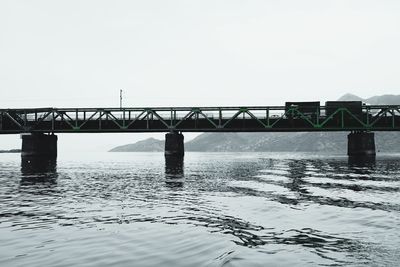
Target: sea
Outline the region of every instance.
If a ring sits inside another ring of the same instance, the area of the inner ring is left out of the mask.
[[[22,160],[20,154],[0,154],[0,266],[205,266],[400,266],[400,154],[379,154],[375,160],[349,160],[346,156],[309,153],[205,153],[186,152],[184,160],[165,158],[162,153],[88,153],[60,153],[57,160]]]

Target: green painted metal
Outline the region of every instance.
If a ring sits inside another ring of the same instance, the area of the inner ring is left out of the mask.
[[[323,105],[314,113],[305,113],[294,107],[273,106],[237,107],[178,107],[132,108],[128,107],[120,108],[48,108],[26,109],[0,109],[0,134],[9,134],[39,132],[69,133],[86,132],[166,132],[170,131],[193,132],[289,132],[312,131],[400,131],[400,105],[362,105],[362,112],[354,113],[344,107],[338,107],[335,111],[330,107],[330,115],[326,116],[326,109]]]

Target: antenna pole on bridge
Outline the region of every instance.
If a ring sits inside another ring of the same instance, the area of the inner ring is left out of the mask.
[[[123,90],[121,88],[120,90],[120,109],[122,109],[122,94]]]

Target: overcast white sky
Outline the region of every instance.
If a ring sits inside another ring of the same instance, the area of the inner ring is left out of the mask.
[[[169,1],[102,1],[98,0],[88,1],[37,1],[0,0],[0,107],[110,107],[119,105],[119,89],[124,89],[124,106],[194,106],[217,105],[281,105],[286,101],[335,99],[348,92],[364,97],[400,92],[400,1],[394,0],[292,1],[237,1],[233,0]],[[92,134],[88,135],[59,135],[60,149],[80,150],[85,149],[101,151],[120,144],[130,143],[148,136],[131,134],[109,135]],[[19,136],[0,136],[0,148],[20,147]]]

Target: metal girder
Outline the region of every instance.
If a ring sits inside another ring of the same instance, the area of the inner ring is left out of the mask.
[[[25,129],[24,128],[14,117],[9,114],[9,112],[4,112],[3,114],[7,117],[17,126],[21,129]]]
[[[201,111],[199,111],[198,114],[202,115],[204,118],[216,128],[218,128],[218,125],[213,122],[210,118]]]
[[[369,125],[373,126],[375,124],[385,116],[389,112],[390,108],[383,108],[379,111],[380,112],[373,117],[374,118],[376,119]]]
[[[258,118],[252,113],[248,110],[245,112],[251,117],[261,124],[264,128],[268,128],[268,125],[265,124]]]
[[[262,107],[258,106],[254,107],[171,107],[149,108],[51,108],[29,109],[0,109],[0,134],[31,132],[150,132],[185,131],[199,132],[238,131],[258,132],[279,131],[285,132],[294,131],[347,131],[351,130],[366,131],[400,131],[400,105],[364,105],[359,113],[355,113],[344,107],[339,107],[328,112],[323,106],[315,112],[304,112],[294,107],[268,106]]]
[[[165,125],[168,130],[169,126],[162,117],[158,114],[157,113],[156,111],[152,110],[149,111],[154,115]]]
[[[189,111],[184,117],[175,124],[173,128],[175,129],[182,123],[186,120],[191,118],[195,113],[193,111]]]
[[[134,120],[130,121],[130,122],[126,127],[125,125],[125,129],[127,129],[134,123],[138,120],[140,120],[140,118],[144,113],[145,115],[146,110],[144,110],[138,115],[140,116],[137,116]]]
[[[110,112],[107,112],[106,116],[107,115],[111,117],[111,121],[117,125],[120,129],[123,129],[123,126],[119,123],[117,118]]]
[[[222,128],[226,127],[227,125],[235,119],[241,114],[245,111],[238,109],[240,110],[236,112],[226,123],[222,125]]]

